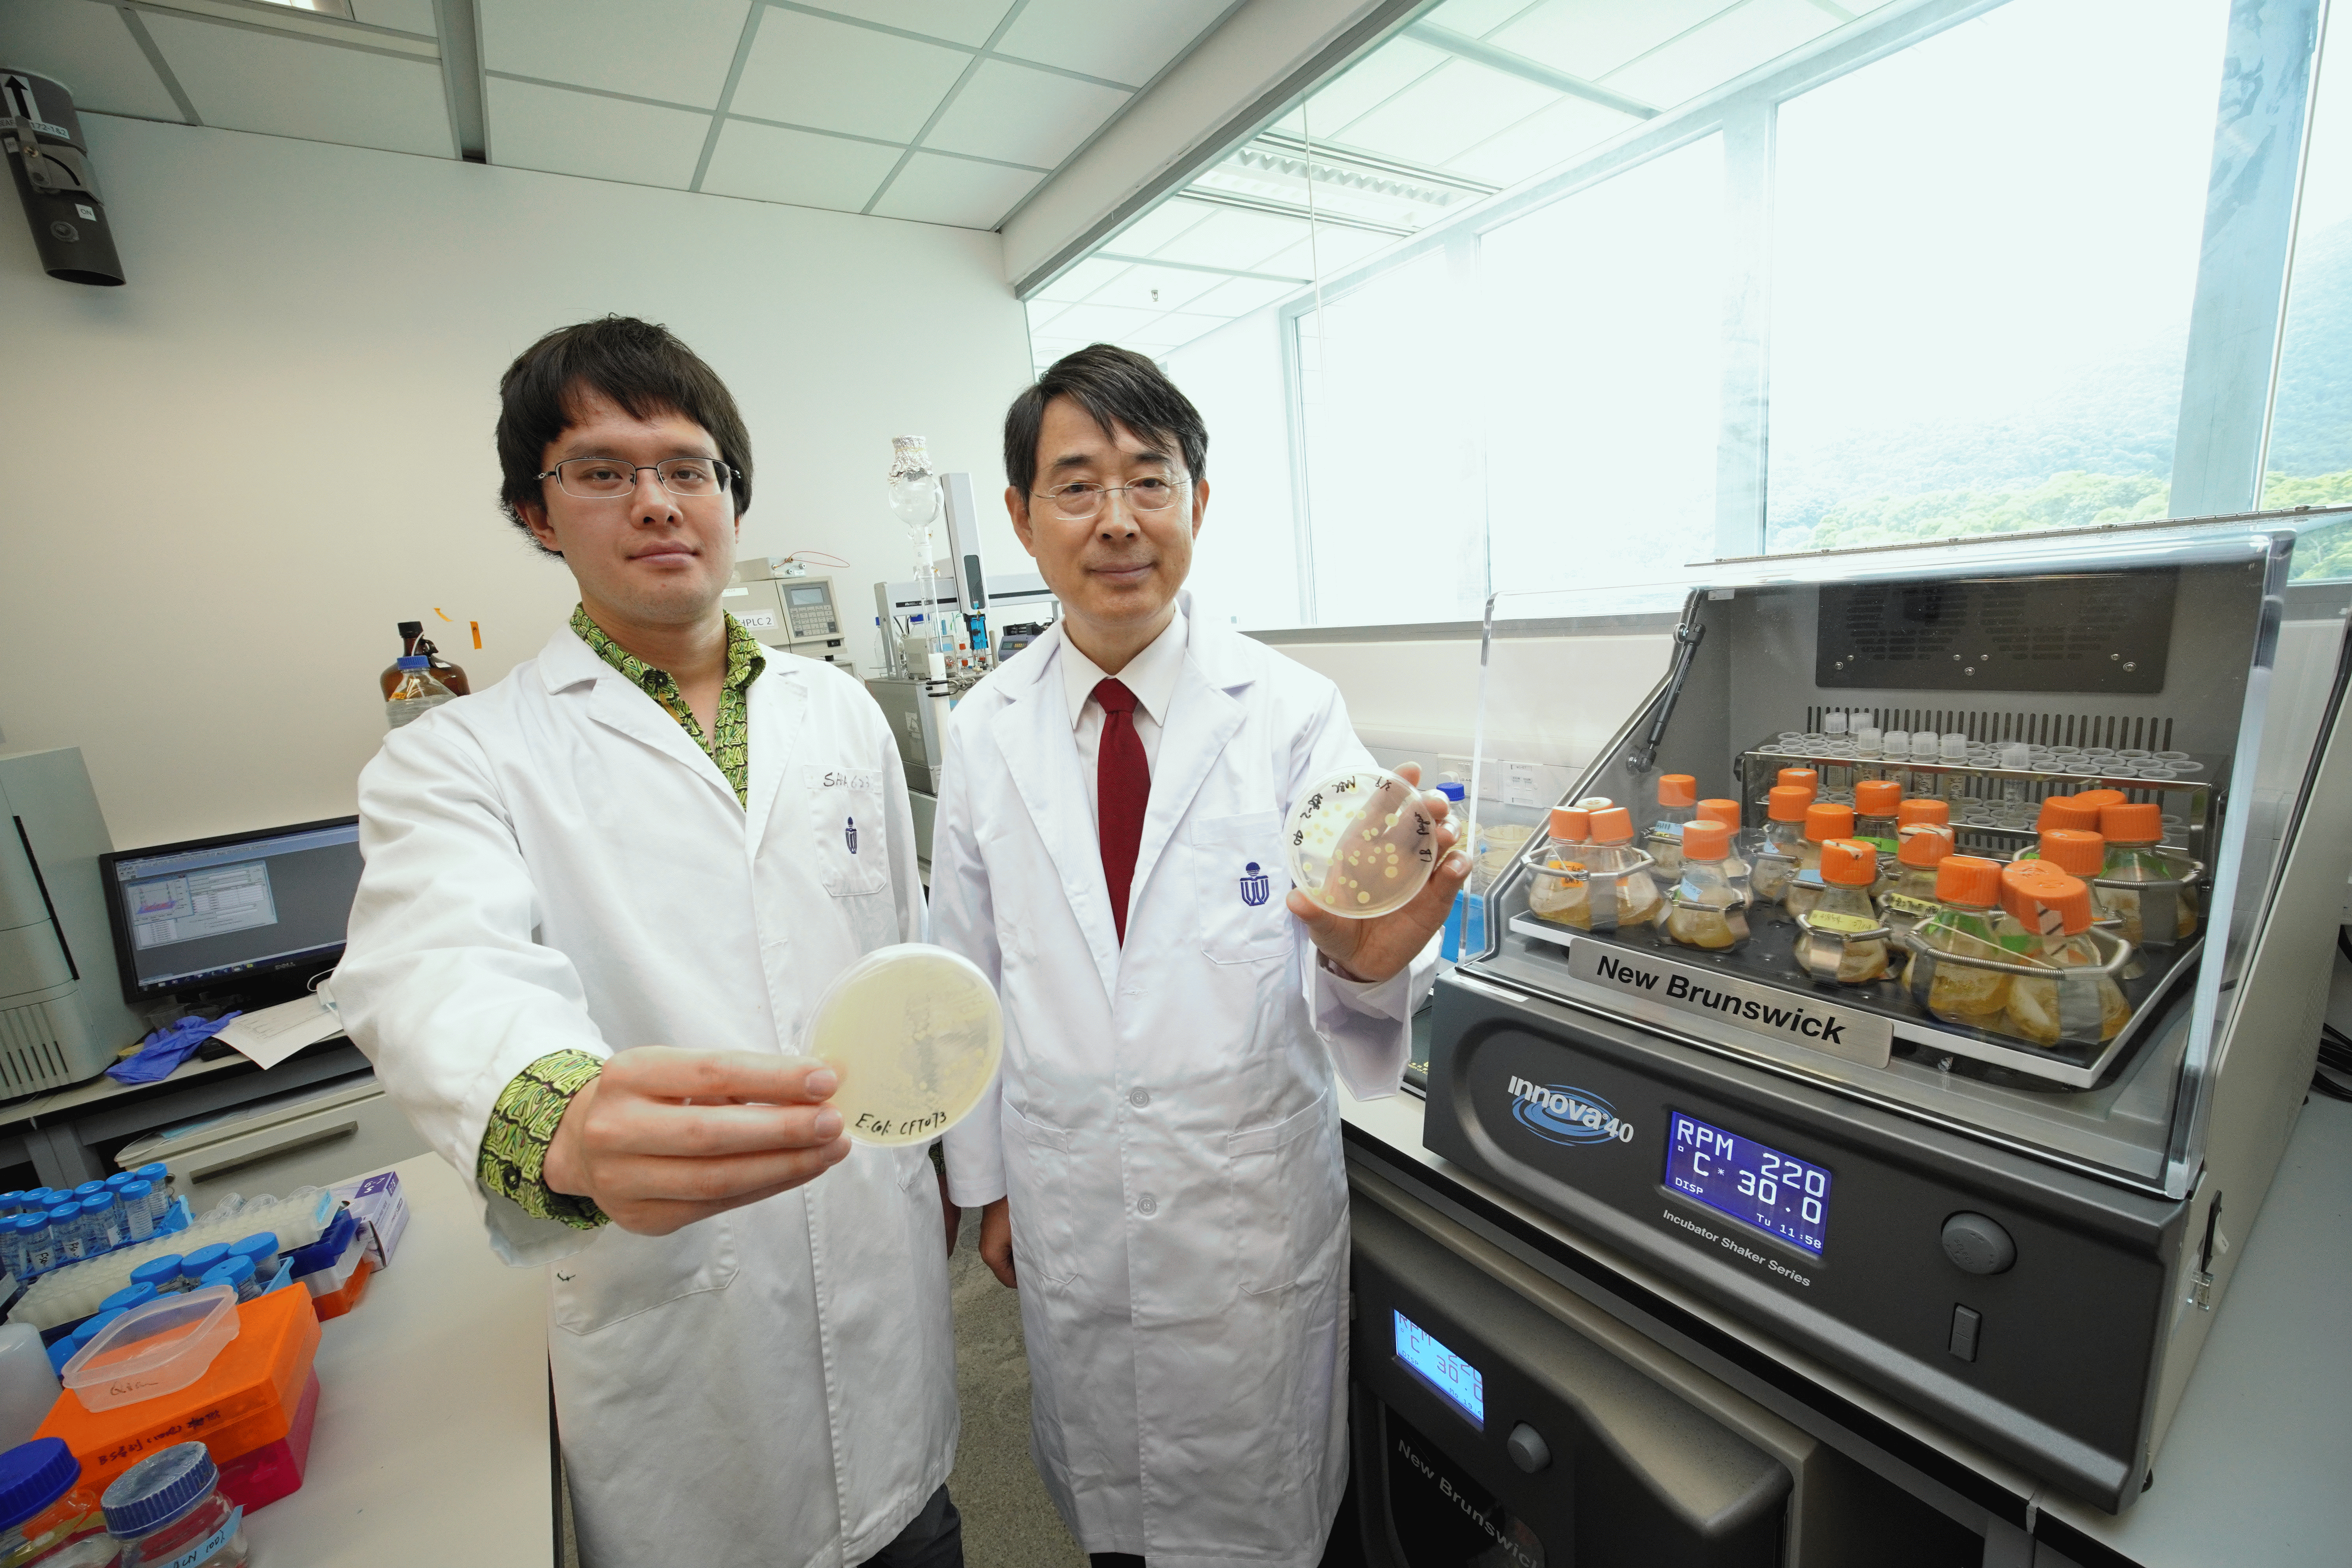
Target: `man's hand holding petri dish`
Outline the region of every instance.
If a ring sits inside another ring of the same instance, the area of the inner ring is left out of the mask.
[[[542,1175],[551,1191],[591,1199],[621,1227],[644,1235],[667,1235],[690,1223],[803,1185],[845,1157],[851,1147],[839,1112],[827,1102],[839,1083],[836,1072],[820,1061],[751,1052],[714,1052],[651,1046],[620,1051],[572,1098],[550,1146]]]
[[[1420,768],[1407,763],[1386,779],[1371,769],[1360,770],[1356,777],[1371,781],[1360,808],[1349,805],[1337,819],[1346,824],[1330,842],[1328,864],[1312,894],[1297,886],[1286,900],[1316,945],[1347,973],[1361,981],[1384,981],[1407,966],[1443,925],[1471,869],[1466,856],[1448,852],[1457,838],[1447,801],[1440,793],[1419,791]],[[1304,802],[1293,814],[1294,832],[1307,810]]]

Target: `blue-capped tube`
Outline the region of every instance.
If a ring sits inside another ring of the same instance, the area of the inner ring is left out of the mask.
[[[85,1199],[81,1204],[85,1257],[94,1257],[121,1245],[124,1238],[115,1194],[102,1191]]]
[[[159,1226],[169,1211],[173,1200],[175,1184],[167,1166],[161,1163],[148,1163],[131,1173],[139,1179],[151,1184],[149,1202],[151,1217]]]
[[[58,1265],[80,1261],[86,1255],[79,1202],[60,1203],[48,1211],[48,1220]]]
[[[234,1257],[205,1273],[199,1282],[199,1289],[224,1284],[233,1287],[237,1300],[241,1303],[255,1300],[263,1293],[263,1286],[257,1279],[250,1258]]]
[[[121,1208],[129,1239],[134,1243],[149,1239],[154,1235],[154,1220],[148,1203],[152,1189],[148,1184],[134,1180],[124,1186],[120,1193]]]
[[[33,1213],[20,1216],[16,1222],[28,1275],[37,1275],[53,1268],[58,1261],[48,1217],[46,1213]]]

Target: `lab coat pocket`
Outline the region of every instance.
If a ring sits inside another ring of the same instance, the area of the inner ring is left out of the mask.
[[[588,1335],[688,1295],[729,1288],[739,1269],[734,1228],[727,1216],[719,1215],[691,1224],[666,1237],[643,1236],[608,1225],[587,1250],[550,1266],[552,1314],[557,1326],[574,1335]]]
[[[885,833],[883,779],[878,770],[845,767],[804,766],[802,780],[814,836],[815,868],[824,890],[835,897],[858,896],[885,891],[888,885],[888,856]]]
[[[1241,1287],[1249,1294],[1265,1294],[1297,1284],[1346,1214],[1346,1183],[1341,1163],[1330,1134],[1331,1093],[1328,1088],[1311,1105],[1273,1125],[1229,1134],[1226,1150]]]
[[[1280,839],[1281,813],[1267,811],[1198,821],[1192,825],[1189,839],[1199,902],[1198,921],[1204,954],[1217,963],[1252,963],[1287,955],[1293,943],[1292,920],[1283,901],[1290,885]]]
[[[1003,1104],[1004,1145],[1016,1268],[1021,1277],[1056,1285],[1067,1284],[1076,1274],[1078,1229],[1076,1212],[1079,1185],[1068,1132],[1031,1120],[1006,1100]]]

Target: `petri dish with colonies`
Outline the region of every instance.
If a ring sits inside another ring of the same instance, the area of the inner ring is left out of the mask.
[[[841,1081],[830,1102],[843,1116],[845,1131],[856,1142],[889,1147],[927,1142],[961,1121],[978,1103],[1000,1064],[1003,1023],[998,998],[982,971],[961,956],[930,944],[907,943],[873,950],[843,972],[823,994],[800,1034],[800,1051],[834,1065]]]
[[[1336,773],[1317,783],[1290,810],[1284,828],[1289,869],[1294,884],[1318,905],[1346,918],[1370,918],[1388,913],[1411,900],[1425,886],[1437,860],[1435,820],[1418,788],[1395,773],[1370,765]]]

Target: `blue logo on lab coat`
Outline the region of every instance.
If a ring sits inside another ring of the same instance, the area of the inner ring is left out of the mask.
[[[858,835],[854,817],[845,818],[845,837],[849,852],[855,856],[857,852]]]
[[[1244,903],[1255,908],[1265,904],[1270,895],[1270,880],[1256,862],[1247,864],[1245,875],[1238,880]]]

